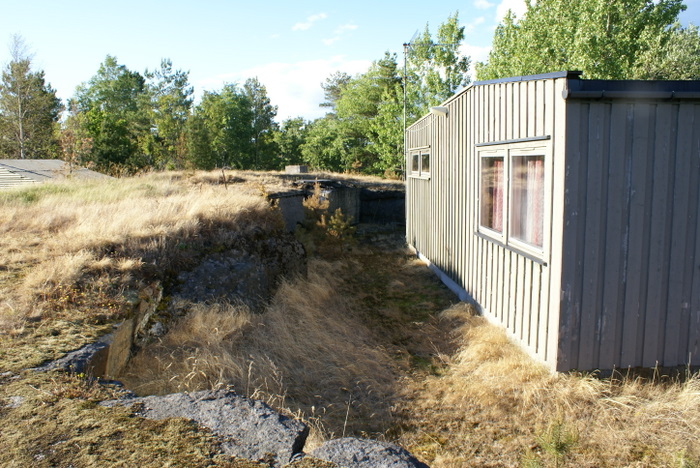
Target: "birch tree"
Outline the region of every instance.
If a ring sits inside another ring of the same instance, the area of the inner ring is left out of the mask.
[[[33,71],[32,66],[32,59],[21,36],[14,36],[11,45],[11,61],[3,68],[0,86],[0,154],[7,158],[25,159],[32,158],[36,159],[55,158],[60,155],[60,147],[58,137],[58,123],[63,106],[54,89],[46,83],[43,71]]]

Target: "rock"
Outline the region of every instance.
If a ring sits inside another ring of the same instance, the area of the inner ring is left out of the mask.
[[[77,374],[86,374],[92,376],[100,376],[104,375],[108,357],[110,345],[113,338],[113,334],[109,334],[102,337],[95,342],[84,346],[77,350],[73,351],[58,359],[50,362],[34,369],[38,371],[60,370]]]
[[[12,396],[8,398],[8,405],[7,403],[4,408],[13,409],[20,407],[25,400],[25,398],[21,396]]]
[[[306,273],[306,255],[302,244],[289,234],[281,234],[277,236],[267,236],[242,238],[236,248],[209,254],[192,271],[182,271],[177,278],[180,284],[172,293],[173,298],[186,300],[194,303],[201,302],[242,302],[255,311],[260,309],[273,294],[282,278]]]
[[[428,466],[420,462],[404,449],[396,445],[372,440],[352,438],[342,438],[329,441],[311,452],[311,456],[340,465],[346,468],[428,468]]]
[[[109,348],[105,367],[102,376],[109,378],[114,378],[125,368],[131,356],[134,338],[135,321],[132,317],[125,320],[119,325],[114,333],[114,337]]]
[[[274,411],[265,403],[240,396],[231,391],[219,390],[145,397],[111,401],[100,403],[104,406],[127,405],[138,404],[142,405],[139,415],[149,419],[163,419],[177,417],[190,419],[209,429],[220,438],[223,450],[230,455],[255,461],[265,461],[274,466],[281,466],[291,461],[293,456],[302,451],[309,429],[304,423],[289,418]]]
[[[179,273],[178,280],[182,283],[182,287],[175,293],[178,297],[192,302],[223,301],[233,302],[242,301],[253,309],[257,308],[270,293],[270,278],[260,259],[244,252],[231,250],[225,253],[213,254],[206,258],[192,271]]]

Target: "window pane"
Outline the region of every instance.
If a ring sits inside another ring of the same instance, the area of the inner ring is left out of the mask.
[[[502,156],[497,157],[483,157],[481,160],[481,188],[480,225],[499,232],[503,232],[503,207],[504,185],[504,160]]]
[[[544,167],[544,156],[516,156],[512,157],[511,196],[511,203],[510,207],[511,219],[510,235],[515,238],[538,247],[543,247]]]
[[[421,172],[427,174],[430,172],[430,159],[429,154],[425,153],[421,155]]]
[[[419,160],[420,156],[418,153],[416,153],[412,155],[412,162],[411,171],[414,172],[419,172],[420,168],[419,166],[420,158]]]

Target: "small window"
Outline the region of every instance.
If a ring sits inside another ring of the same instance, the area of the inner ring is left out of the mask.
[[[547,224],[546,219],[551,208],[547,206],[545,166],[550,149],[546,146],[528,146],[516,143],[507,143],[490,146],[491,148],[479,151],[479,211],[478,215],[479,233],[514,250],[537,256],[542,256],[547,242],[544,237]]]
[[[480,225],[499,233],[503,233],[504,193],[505,189],[504,166],[504,156],[489,156],[481,158],[481,190]]]
[[[413,149],[409,151],[410,173],[411,177],[418,178],[430,178],[430,152],[428,147]]]
[[[525,156],[515,155],[511,157],[511,195],[510,218],[510,234],[513,238],[540,248],[543,246],[544,206],[544,155],[529,155]]]
[[[430,158],[428,153],[422,153],[421,156],[421,173],[426,175],[430,173]]]

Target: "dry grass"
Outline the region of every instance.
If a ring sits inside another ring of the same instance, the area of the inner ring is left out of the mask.
[[[9,347],[17,343],[14,339],[33,333],[44,324],[60,320],[98,324],[116,321],[127,311],[129,293],[142,287],[144,281],[165,280],[181,269],[191,267],[205,250],[231,242],[237,235],[248,230],[272,231],[280,227],[281,220],[260,195],[260,191],[254,184],[240,184],[235,190],[218,184],[204,184],[208,174],[155,174],[144,177],[94,182],[77,181],[43,185],[24,189],[0,192],[0,337]]]
[[[311,446],[331,435],[367,435],[398,441],[434,468],[481,466],[700,466],[700,378],[642,380],[630,375],[604,379],[591,375],[553,374],[532,361],[498,329],[476,315],[464,304],[450,305],[454,298],[423,265],[404,251],[364,247],[361,243],[341,249],[318,249],[319,254],[337,256],[309,260],[309,278],[287,278],[262,314],[253,314],[240,304],[183,304],[179,309],[192,309],[161,340],[135,357],[124,379],[131,388],[142,394],[228,386],[309,420],[316,430]],[[273,233],[281,221],[260,195],[289,187],[290,182],[269,173],[220,172],[160,174],[108,182],[68,183],[0,193],[0,420],[2,424],[0,462],[3,466],[108,465],[159,466],[169,465],[250,467],[255,465],[222,457],[208,433],[179,420],[156,423],[133,417],[128,410],[96,408],[94,402],[113,396],[110,389],[94,385],[80,376],[23,373],[19,371],[94,340],[125,315],[133,292],[155,280],[166,284],[180,269],[194,267],[205,253],[224,249],[243,232]],[[299,466],[324,466],[310,459]],[[18,407],[13,404],[17,395],[25,398]]]
[[[127,373],[121,378],[129,388],[143,394],[156,394],[229,386],[239,393],[264,400],[278,408],[307,416],[323,432],[329,431],[338,435],[365,432],[381,433],[390,419],[389,402],[393,401],[397,371],[394,361],[373,337],[359,318],[352,299],[337,293],[339,286],[337,276],[342,264],[318,260],[310,262],[308,278],[289,279],[280,286],[273,300],[262,314],[251,314],[241,305],[200,305],[180,321],[162,341],[144,350],[133,359]]]
[[[403,434],[402,441],[428,460],[433,467],[503,466],[697,466],[700,461],[700,378],[696,375],[684,380],[662,379],[647,381],[629,376],[600,379],[593,375],[553,374],[536,364],[506,337],[504,332],[463,307],[444,312],[462,317],[464,324],[457,332],[463,347],[451,357],[445,375],[431,376],[409,389],[404,410],[414,415],[411,428]]]

